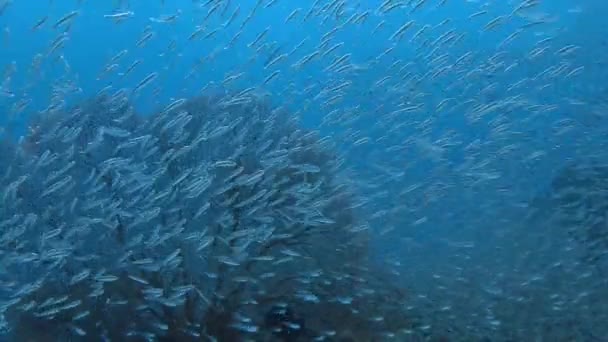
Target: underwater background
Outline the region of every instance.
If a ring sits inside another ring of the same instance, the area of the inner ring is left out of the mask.
[[[0,0],[0,341],[608,341],[608,147],[606,119],[608,112],[608,2],[552,0],[382,0],[245,0],[52,0],[36,1]]]

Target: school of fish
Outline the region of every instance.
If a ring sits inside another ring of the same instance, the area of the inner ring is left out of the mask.
[[[11,0],[0,0],[0,233],[0,341],[608,341],[608,149],[605,120],[608,108],[606,32],[590,23],[607,6],[542,0],[386,0],[378,2],[355,0],[250,0],[137,1],[45,0],[37,7]]]

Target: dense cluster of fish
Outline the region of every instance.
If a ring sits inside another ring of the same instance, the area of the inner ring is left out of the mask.
[[[260,313],[274,305],[296,306],[301,315],[322,302],[342,306],[378,296],[365,270],[366,239],[365,222],[357,220],[353,212],[358,204],[347,183],[334,179],[342,161],[329,153],[328,139],[319,139],[315,133],[297,130],[289,116],[278,109],[273,110],[250,94],[203,97],[171,104],[157,114],[143,119],[128,105],[125,92],[95,99],[66,112],[42,116],[33,121],[30,133],[12,150],[4,145],[1,218],[2,236],[0,243],[2,312],[7,320],[14,340],[88,339],[102,336],[108,340],[232,340],[241,339],[259,340],[272,329],[262,330]],[[310,338],[322,340],[336,334],[334,325],[309,319],[306,324],[317,333]],[[285,321],[273,330],[298,329],[298,322]],[[329,310],[329,305],[319,305],[318,310]]]
[[[19,2],[0,0],[4,50],[20,52],[0,57],[5,66],[0,83],[0,131],[6,131],[0,158],[0,251],[1,311],[9,322],[8,333],[23,333],[41,321],[62,322],[47,332],[86,339],[97,335],[120,341],[124,332],[140,338],[229,339],[237,335],[252,339],[290,339],[337,339],[344,330],[364,341],[374,339],[415,340],[594,340],[608,336],[605,271],[604,193],[592,171],[585,184],[563,181],[562,166],[586,156],[606,160],[605,56],[595,54],[601,38],[577,36],[586,7],[539,0],[505,1],[387,0],[376,3],[345,0],[315,0],[308,3],[280,0],[223,0],[138,2],[121,0],[108,4],[48,1],[51,10],[38,13]],[[547,199],[536,207],[529,202],[552,177],[557,177]],[[398,279],[409,292],[398,300],[381,300],[397,291],[384,276]],[[101,48],[88,46],[91,56],[83,62],[81,44],[94,38],[109,42]],[[383,273],[367,263],[370,254],[382,260]],[[114,318],[126,314],[142,318],[129,325]],[[32,38],[32,49],[23,52],[19,41]],[[9,143],[24,127],[28,128],[20,142]],[[135,114],[134,108],[148,107],[153,115]],[[586,195],[570,202],[571,193]]]

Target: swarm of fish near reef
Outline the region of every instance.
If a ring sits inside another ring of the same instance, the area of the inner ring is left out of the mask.
[[[122,92],[109,96],[100,96],[65,111],[35,116],[26,137],[15,143],[3,142],[0,163],[0,309],[6,337],[12,340],[87,340],[101,338],[107,341],[273,340],[286,331],[303,340],[332,340],[349,321],[370,336],[388,333],[389,326],[396,327],[389,319],[371,312],[393,312],[400,305],[395,292],[365,267],[367,239],[365,222],[354,214],[356,197],[340,171],[341,159],[333,154],[330,141],[296,127],[292,117],[252,94],[212,95],[174,102],[152,116],[137,115]],[[264,323],[264,315],[278,307],[293,310],[306,319],[306,327],[297,322]]]

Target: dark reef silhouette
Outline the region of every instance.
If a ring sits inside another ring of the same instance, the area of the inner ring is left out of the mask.
[[[3,141],[0,145],[0,228],[0,260],[5,267],[0,271],[0,300],[8,326],[7,339],[14,341],[104,340],[119,341],[193,341],[208,340],[305,341],[318,337],[367,341],[387,332],[410,327],[413,321],[400,310],[405,296],[402,290],[386,281],[381,274],[368,266],[366,221],[353,210],[358,199],[345,175],[340,174],[342,160],[334,153],[329,139],[320,138],[316,132],[301,130],[286,110],[275,108],[261,98],[249,94],[203,96],[174,102],[151,116],[138,115],[122,92],[109,96],[99,96],[63,111],[40,114],[32,118],[28,134],[18,143]],[[279,316],[276,308],[285,308],[285,316]],[[368,319],[381,315],[384,321]]]

